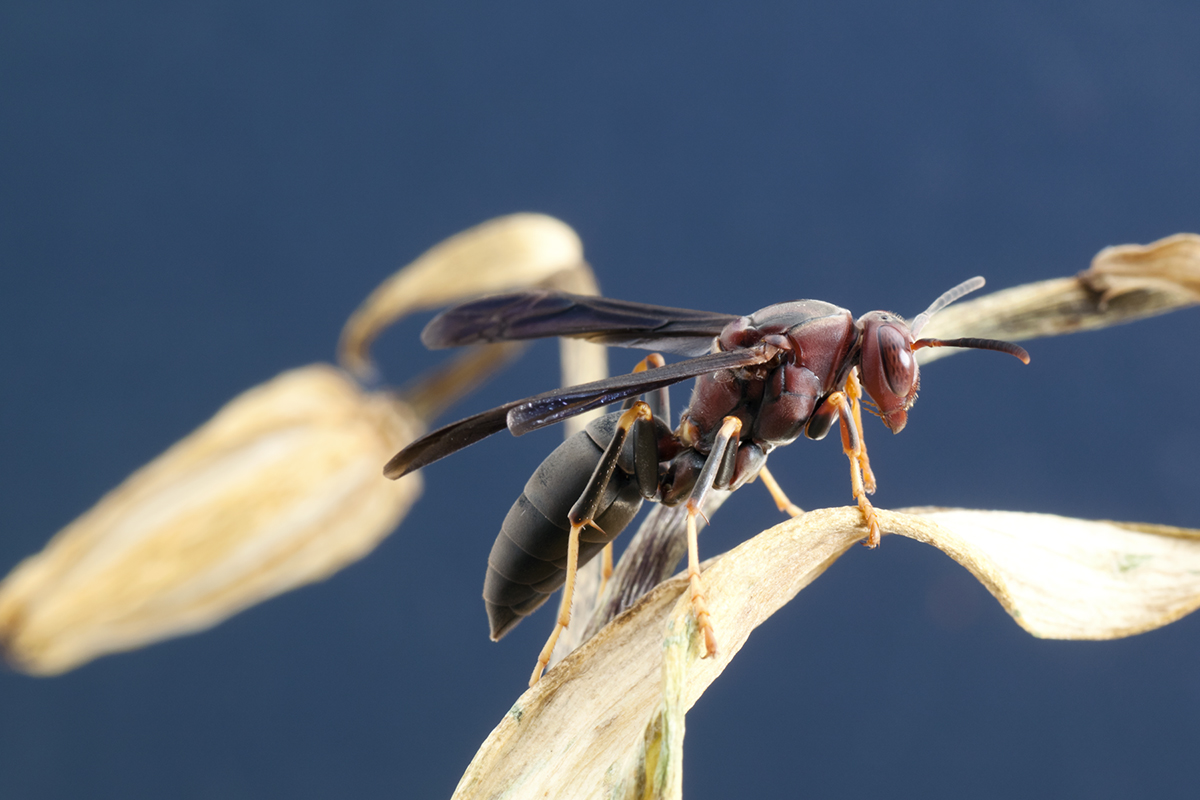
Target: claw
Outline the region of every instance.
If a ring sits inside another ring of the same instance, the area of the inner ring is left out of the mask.
[[[858,497],[858,504],[863,516],[865,525],[868,529],[869,535],[863,546],[873,549],[878,546],[881,540],[881,530],[879,526],[878,519],[872,504],[867,500],[865,496]]]

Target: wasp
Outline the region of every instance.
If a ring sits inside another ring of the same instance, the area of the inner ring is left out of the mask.
[[[689,357],[669,365],[654,351],[633,372],[513,401],[430,432],[401,450],[383,469],[394,480],[506,428],[516,436],[622,400],[624,408],[601,417],[558,447],[538,468],[505,518],[490,554],[483,593],[493,640],[498,640],[563,586],[558,621],[538,660],[529,685],[538,681],[560,634],[569,623],[576,569],[606,549],[647,500],[669,505],[686,504],[690,597],[706,656],[718,650],[699,566],[696,518],[710,489],[733,490],[760,476],[781,510],[800,514],[765,467],[770,452],[799,438],[824,439],[836,420],[851,468],[851,488],[868,533],[866,546],[876,547],[882,533],[868,497],[876,488],[862,436],[861,400],[866,396],[893,434],[904,429],[920,383],[915,351],[927,347],[977,348],[1008,353],[1029,364],[1029,353],[1013,343],[979,338],[944,340],[917,337],[930,318],[948,304],[985,285],[981,276],[950,289],[910,322],[891,312],[873,311],[855,319],[848,310],[820,300],[800,300],[771,305],[745,317],[543,290],[494,295],[455,306],[434,317],[421,334],[429,349],[558,336],[581,338],[603,344],[665,352]],[[691,378],[698,380],[677,425],[671,426],[666,387]]]

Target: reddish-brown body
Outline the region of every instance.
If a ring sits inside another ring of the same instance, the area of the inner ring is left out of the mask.
[[[755,476],[773,448],[791,443],[803,433],[814,439],[824,438],[834,417],[825,415],[813,416],[822,399],[842,386],[856,362],[862,331],[848,310],[821,301],[803,300],[773,305],[729,323],[715,340],[718,350],[748,349],[765,343],[778,349],[777,355],[766,363],[700,375],[678,430],[679,441],[696,452],[697,458],[672,453],[677,465],[663,489],[663,502],[671,504],[688,495],[723,419],[734,416],[741,424],[735,467],[728,484],[717,488],[736,488]]]
[[[977,277],[945,293],[911,323],[889,312],[871,311],[856,320],[846,309],[818,300],[787,301],[741,317],[543,291],[494,296],[448,310],[431,322],[421,337],[430,346],[439,347],[560,335],[692,356],[691,360],[664,366],[660,356],[652,368],[509,403],[428,434],[402,450],[384,469],[394,479],[504,428],[518,435],[597,407],[626,399],[626,410],[601,419],[563,444],[543,463],[507,517],[491,554],[484,593],[495,639],[536,608],[564,581],[567,588],[558,624],[539,661],[534,680],[546,663],[558,633],[568,622],[573,571],[626,527],[644,497],[671,506],[687,500],[689,569],[693,603],[708,653],[715,652],[716,642],[705,605],[697,553],[695,519],[709,489],[735,489],[761,473],[782,511],[800,513],[764,470],[770,452],[799,438],[822,439],[837,420],[851,468],[851,488],[862,512],[872,548],[882,535],[867,496],[875,487],[861,435],[860,400],[865,392],[875,403],[883,423],[895,433],[904,427],[920,381],[914,351],[922,347],[947,346],[1003,350],[1028,362],[1028,354],[1014,344],[980,339],[915,339],[933,313],[984,282]],[[654,407],[633,399],[694,376],[695,388],[677,427],[672,429],[664,397]]]

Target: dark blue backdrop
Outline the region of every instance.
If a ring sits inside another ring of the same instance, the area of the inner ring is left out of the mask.
[[[1100,247],[1200,229],[1200,6],[1140,0],[1117,2],[751,4],[727,9],[680,4],[210,3],[5,3],[0,9],[0,412],[0,572],[8,569],[140,465],[200,423],[234,394],[289,367],[331,358],[340,323],[381,278],[437,240],[499,213],[538,209],[575,225],[608,294],[659,303],[742,313],[797,296],[913,314],[958,280],[982,272],[996,288],[1081,270]],[[551,619],[529,622],[498,646],[489,642],[479,592],[488,545],[508,505],[558,433],[498,438],[428,470],[428,492],[397,533],[368,559],[327,582],[271,601],[207,633],[102,660],[56,680],[0,673],[0,795],[6,798],[447,798],[477,746],[518,696]],[[965,572],[936,550],[888,537],[878,552],[854,551],[762,628],[688,717],[687,797],[1195,797],[1200,719],[1200,618],[1116,643],[1043,642],[1024,634]],[[1030,368],[990,354],[967,354],[930,366],[908,428],[896,438],[874,423],[867,432],[882,508],[930,503],[1019,509],[1200,527],[1200,429],[1195,412],[1200,314],[1188,312],[1101,333],[1033,343]],[[850,501],[844,457],[832,440],[783,450],[771,467],[799,504],[816,508]],[[781,519],[761,488],[751,486],[719,513],[700,545],[712,555]],[[555,384],[546,345],[456,411],[472,411]],[[389,332],[376,352],[396,383],[438,359],[414,349],[418,319]]]

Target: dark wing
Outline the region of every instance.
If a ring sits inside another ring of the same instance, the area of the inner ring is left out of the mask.
[[[394,479],[419,469],[508,427],[516,436],[540,428],[595,408],[707,373],[765,362],[773,356],[774,349],[751,348],[715,353],[636,373],[624,374],[585,384],[567,387],[509,403],[451,424],[421,437],[397,453],[384,467],[384,476]]]
[[[422,332],[422,342],[431,349],[482,343],[560,336],[580,338],[603,344],[663,351],[688,356],[701,356],[711,349],[712,341],[728,323],[739,317],[732,315],[657,306],[594,296],[577,295],[547,290],[495,295],[453,307],[436,316]]]

